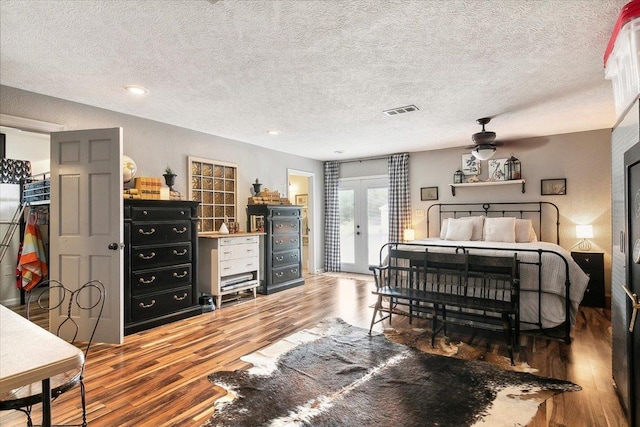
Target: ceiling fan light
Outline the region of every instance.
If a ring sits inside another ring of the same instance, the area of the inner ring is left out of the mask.
[[[479,147],[475,148],[472,150],[472,154],[476,159],[481,160],[487,160],[491,158],[495,153],[496,149],[494,147],[488,146],[490,147]]]

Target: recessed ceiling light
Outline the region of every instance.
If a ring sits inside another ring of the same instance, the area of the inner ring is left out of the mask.
[[[271,135],[277,135],[281,132],[277,130],[268,130],[267,133]]]
[[[148,94],[149,92],[147,89],[141,86],[133,85],[125,85],[125,90],[132,95],[141,96]]]

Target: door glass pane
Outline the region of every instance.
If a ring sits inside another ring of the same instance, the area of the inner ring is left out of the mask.
[[[339,192],[340,240],[340,259],[341,263],[355,263],[355,191],[352,189],[340,189]]]
[[[379,256],[380,249],[382,245],[388,242],[388,200],[387,196],[388,192],[387,188],[369,188],[367,191],[367,228],[368,234],[368,265],[378,265],[380,261]]]

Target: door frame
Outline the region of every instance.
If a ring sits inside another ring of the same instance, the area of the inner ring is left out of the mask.
[[[308,259],[308,269],[309,273],[315,273],[319,272],[316,266],[321,265],[316,258],[316,254],[320,253],[318,246],[320,239],[316,239],[316,231],[318,228],[318,218],[320,218],[319,211],[321,204],[316,203],[315,192],[316,194],[316,174],[312,172],[288,168],[287,169],[287,183],[290,182],[290,176],[299,176],[306,177],[308,181],[308,207],[307,211],[309,228],[310,230],[308,234],[308,246],[309,250]],[[289,188],[287,185],[287,196],[290,197]]]

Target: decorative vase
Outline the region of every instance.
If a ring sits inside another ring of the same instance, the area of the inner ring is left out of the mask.
[[[262,184],[257,182],[253,184],[254,191],[256,195],[260,193]]]
[[[177,175],[175,174],[163,174],[165,181],[166,185],[169,187],[171,191],[175,191],[173,190],[173,186],[175,183],[175,179]]]

